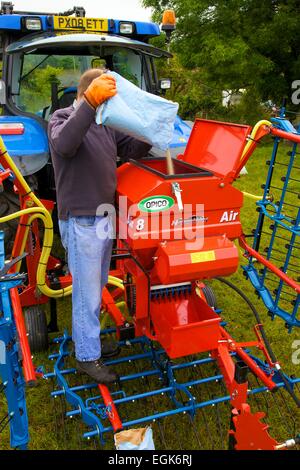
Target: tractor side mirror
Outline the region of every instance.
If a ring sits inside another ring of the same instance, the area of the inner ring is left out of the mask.
[[[6,103],[6,86],[4,80],[0,80],[0,105],[5,105]]]
[[[167,90],[169,90],[171,87],[172,83],[170,78],[164,78],[159,80],[159,89],[162,94],[165,94]]]

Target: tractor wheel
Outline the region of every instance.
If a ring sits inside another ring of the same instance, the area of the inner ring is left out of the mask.
[[[48,349],[48,331],[46,315],[44,311],[38,306],[32,306],[25,309],[24,314],[26,328],[28,335],[29,344],[32,352],[37,352],[44,351]]]
[[[2,188],[2,192],[0,192],[0,218],[16,212],[20,211],[20,205],[19,196],[14,192],[13,185],[10,181],[4,181]],[[1,228],[4,232],[5,238],[5,251],[7,258],[11,254],[16,234],[20,219],[18,217],[3,224],[1,224]],[[27,182],[34,192],[37,190],[37,181],[35,175],[31,175],[30,177],[27,177]]]
[[[209,285],[205,285],[202,289],[203,292],[208,305],[213,308],[216,309],[217,309],[217,301],[216,296],[213,290]]]
[[[11,192],[5,191],[0,194],[0,218],[16,212],[20,209],[19,200],[17,196]],[[5,251],[6,255],[11,254],[15,237],[15,235],[18,225],[20,219],[17,218],[3,224],[2,224],[1,228],[4,232],[5,237],[4,242],[5,240]]]

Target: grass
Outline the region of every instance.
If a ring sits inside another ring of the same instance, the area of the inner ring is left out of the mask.
[[[53,386],[50,381],[40,380],[36,388],[27,389],[27,401],[30,435],[30,449],[62,449],[95,448],[99,444],[95,441],[87,442],[82,440],[80,436],[86,429],[79,419],[65,421],[63,414],[66,404],[59,399],[54,400],[49,397]],[[230,415],[229,405],[221,405],[216,408],[198,412],[196,420],[192,423],[188,416],[180,416],[153,425],[156,448],[182,449],[197,449],[202,448],[211,449],[226,448],[228,439],[227,432]],[[285,371],[289,374],[300,376],[300,366],[292,363],[293,342],[300,337],[299,330],[295,329],[292,333],[288,334],[281,319],[271,321],[262,302],[258,300],[249,282],[245,280],[241,269],[229,279],[248,295],[259,311],[271,344]],[[238,341],[255,339],[252,329],[254,322],[253,315],[239,297],[225,286],[215,280],[210,283],[216,292],[219,306],[222,310],[222,317],[228,324],[228,330]],[[253,407],[267,412],[267,420],[271,425],[271,434],[282,440],[292,437],[291,428],[295,427],[295,431],[300,431],[299,411],[295,408],[287,394],[282,395],[280,391],[278,397],[269,394],[251,401]],[[265,182],[267,167],[265,163],[271,154],[272,145],[268,144],[257,149],[247,165],[248,175],[240,178],[235,184],[237,188],[256,194],[261,194],[261,184]],[[256,225],[258,215],[254,200],[246,199],[241,216],[244,232],[249,234]],[[59,324],[61,328],[70,327],[71,311],[70,299],[58,301],[58,310]],[[53,364],[49,362],[46,354],[37,354],[34,360],[36,365],[42,364],[50,371]],[[217,393],[213,385],[199,391],[202,400],[212,397]],[[9,437],[7,430],[1,435],[0,449],[9,449]],[[156,398],[154,402],[146,403],[149,408],[159,410],[163,408],[163,398]],[[145,411],[134,406],[128,413],[139,415]],[[110,436],[105,448],[113,448],[113,440]],[[275,175],[275,182],[280,182],[281,173]],[[204,370],[197,370],[197,374],[207,374]],[[288,148],[284,148],[283,156]],[[211,369],[208,373],[215,372]]]

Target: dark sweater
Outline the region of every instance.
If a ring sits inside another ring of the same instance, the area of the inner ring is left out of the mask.
[[[83,99],[76,108],[72,106],[56,111],[49,122],[48,133],[56,184],[58,211],[58,217],[66,220],[68,216],[95,215],[99,204],[114,204],[116,185],[116,164],[117,154],[121,159],[140,158],[146,156],[151,146],[107,127],[96,125],[95,120],[95,110]]]

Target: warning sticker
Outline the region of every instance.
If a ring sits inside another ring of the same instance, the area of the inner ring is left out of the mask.
[[[191,254],[191,262],[194,263],[199,263],[203,262],[214,261],[216,258],[215,253],[216,252],[212,250],[210,251],[196,252]]]

